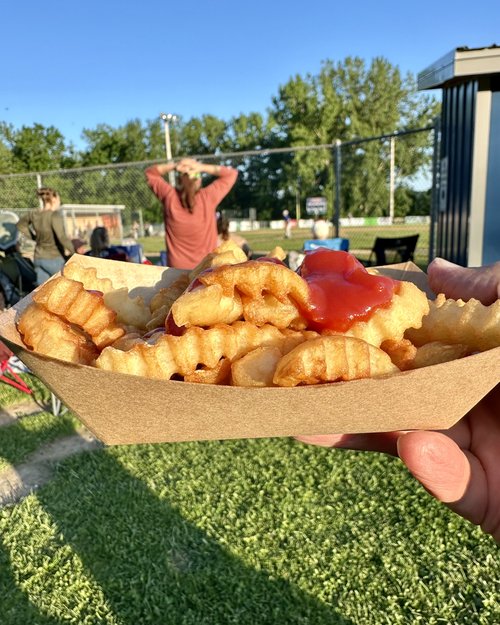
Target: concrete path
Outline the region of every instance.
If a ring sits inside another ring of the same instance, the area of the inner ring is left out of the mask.
[[[29,400],[18,404],[13,404],[6,407],[0,407],[0,426],[10,425],[20,418],[29,415],[35,414],[41,411],[41,406],[33,400]]]

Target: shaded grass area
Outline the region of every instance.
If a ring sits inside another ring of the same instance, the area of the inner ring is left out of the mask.
[[[187,624],[266,623],[336,624],[427,623],[491,624],[499,621],[500,554],[492,540],[433,500],[409,476],[399,461],[379,455],[308,447],[287,439],[256,440],[115,447],[74,457],[60,464],[55,480],[19,504],[0,511],[0,591],[2,599],[2,625],[33,623]]]

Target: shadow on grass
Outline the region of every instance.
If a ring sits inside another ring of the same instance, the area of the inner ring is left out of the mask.
[[[161,624],[223,624],[230,623],[260,625],[281,623],[294,624],[349,625],[350,621],[285,580],[273,578],[267,573],[250,567],[194,525],[183,518],[170,502],[157,498],[142,481],[134,477],[110,454],[105,451],[80,456],[78,464],[68,461],[56,480],[38,493],[38,499],[56,527],[63,543],[69,545],[100,588],[106,603],[117,622],[124,625]],[[38,623],[48,625],[56,622],[36,612],[26,595],[16,588],[12,575],[6,572],[8,559],[4,553],[0,577],[7,586],[2,592],[3,600],[8,597],[9,605],[17,605],[16,620],[2,620],[2,624]],[[47,580],[47,593],[53,588]]]

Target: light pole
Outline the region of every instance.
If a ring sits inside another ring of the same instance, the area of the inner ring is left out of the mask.
[[[165,138],[166,158],[169,163],[172,159],[170,136],[170,129],[169,124],[174,122],[179,118],[175,115],[170,113],[166,114],[161,112],[160,117],[164,123]],[[173,171],[169,173],[169,181],[172,186],[176,185],[175,184],[175,176]]]

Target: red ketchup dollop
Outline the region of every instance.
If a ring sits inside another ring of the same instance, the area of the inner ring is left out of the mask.
[[[377,308],[389,305],[399,282],[383,276],[369,274],[361,262],[348,252],[328,250],[324,247],[307,253],[298,272],[308,283],[312,305],[310,310],[303,312],[309,322],[307,328],[318,331],[329,329],[341,332],[348,330],[356,321],[366,321]]]

